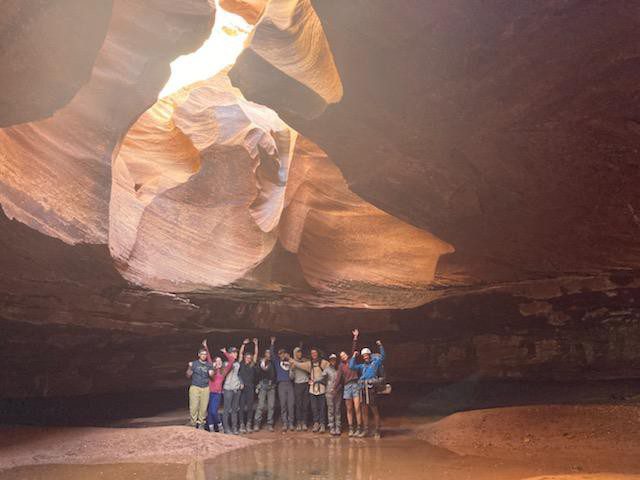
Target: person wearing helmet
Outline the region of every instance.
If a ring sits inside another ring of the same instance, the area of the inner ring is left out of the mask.
[[[343,390],[342,397],[345,403],[347,418],[349,428],[348,437],[359,436],[363,428],[362,419],[360,391],[358,383],[359,375],[357,371],[353,370],[349,367],[349,355],[344,351],[339,353],[340,361],[338,368],[338,374],[335,385],[332,392],[338,393],[339,390]],[[357,343],[359,332],[358,328],[352,331],[353,336],[351,352],[357,351]]]
[[[364,430],[358,435],[363,437],[368,434],[368,423],[369,411],[373,412],[374,420],[374,430],[373,435],[376,439],[380,437],[380,417],[376,399],[376,385],[379,375],[379,370],[385,358],[385,351],[380,340],[376,340],[380,354],[373,357],[370,349],[365,347],[361,350],[360,354],[364,362],[359,364],[355,361],[359,352],[355,351],[349,363],[350,368],[357,371],[360,377],[359,382],[361,389],[363,413],[362,414],[364,426]]]

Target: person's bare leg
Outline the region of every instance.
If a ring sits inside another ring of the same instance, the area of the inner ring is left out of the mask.
[[[353,424],[353,410],[354,406],[353,404],[353,400],[349,399],[345,399],[345,403],[347,412],[346,411],[349,428],[352,428]]]

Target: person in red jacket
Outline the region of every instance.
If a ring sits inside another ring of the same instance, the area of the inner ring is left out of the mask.
[[[363,431],[363,426],[361,406],[360,388],[358,384],[359,376],[358,372],[351,369],[349,366],[350,355],[343,351],[340,354],[340,362],[334,390],[334,393],[339,390],[342,385],[343,389],[343,397],[347,412],[347,419],[349,427],[349,437],[360,436]],[[352,345],[352,352],[357,350],[357,343],[359,332],[358,328],[352,331],[353,336]],[[354,416],[357,423],[357,431],[354,427]]]
[[[213,361],[207,345],[206,338],[202,343],[207,355],[207,362],[213,363],[213,376],[209,381],[210,398],[209,398],[207,422],[208,423],[210,432],[218,432],[222,431],[222,423],[220,419],[218,411],[222,394],[222,389],[224,380],[227,374],[234,364],[230,359],[230,357],[224,348],[221,350],[227,359],[227,365],[223,368],[223,362],[221,357],[217,356]]]

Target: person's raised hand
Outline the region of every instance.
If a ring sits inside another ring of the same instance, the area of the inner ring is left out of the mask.
[[[270,338],[270,342],[273,343],[275,343],[276,339],[276,337],[275,336],[271,336]]]
[[[354,338],[358,338],[359,334],[359,330],[358,329],[354,329],[353,331],[352,329],[352,333]]]
[[[205,338],[202,342],[203,347],[205,347],[206,349],[207,345],[207,341]]]
[[[382,346],[382,342],[379,340],[377,340],[376,343],[377,346]]]
[[[193,362],[188,362],[188,366],[190,369],[193,365]]]
[[[226,353],[227,353],[227,351],[226,347],[222,347],[220,350],[221,352]]]
[[[355,357],[353,358],[357,357],[358,353],[357,351],[354,351],[352,357]]]
[[[242,343],[243,344],[245,345],[249,343],[250,342],[249,338],[245,338]]]
[[[254,337],[252,340],[254,344],[257,344],[258,342],[258,338]]]

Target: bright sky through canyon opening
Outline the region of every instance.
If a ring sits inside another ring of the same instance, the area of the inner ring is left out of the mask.
[[[171,76],[159,94],[158,99],[167,96],[190,84],[215,76],[221,70],[234,63],[244,47],[244,43],[253,26],[249,25],[242,17],[228,12],[218,6],[216,10],[216,19],[211,35],[198,50],[190,54],[184,55],[179,57],[171,63]]]

